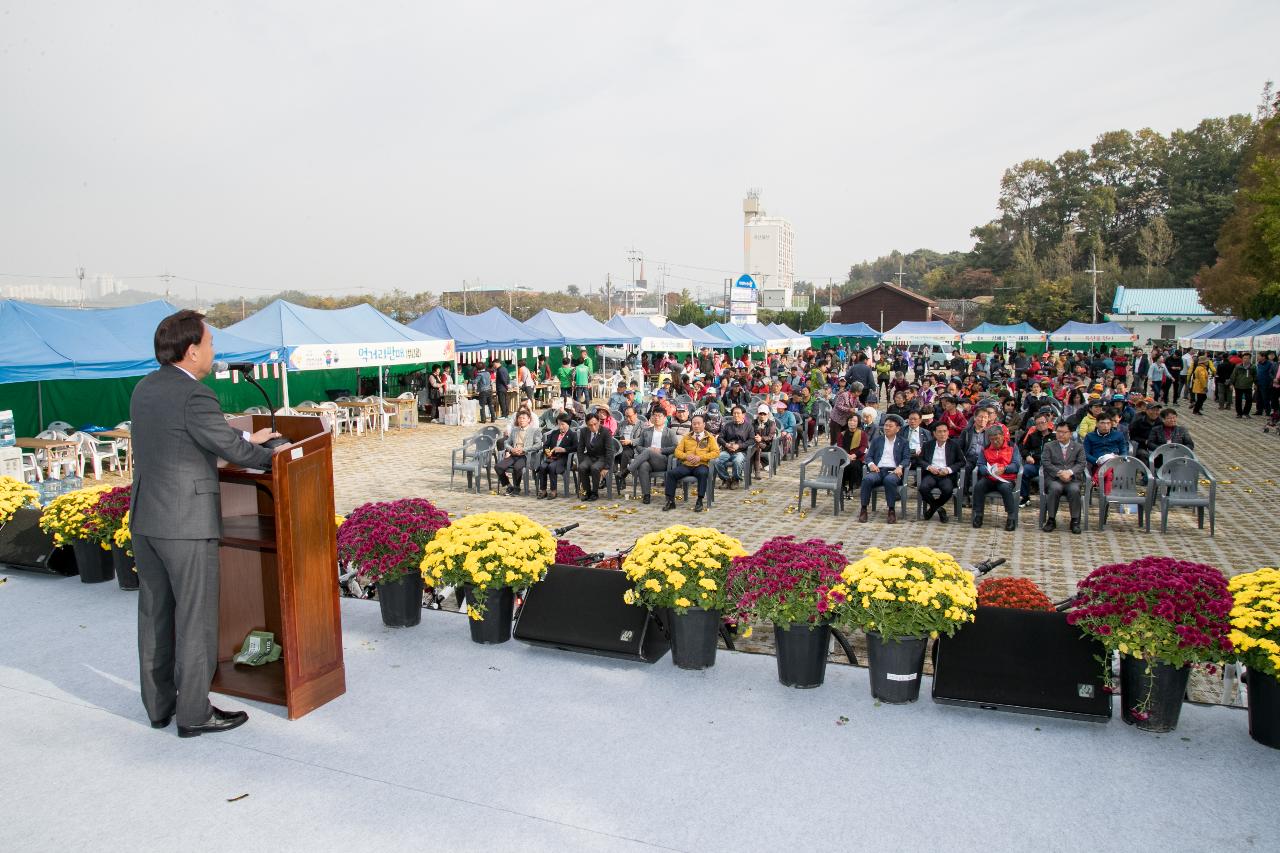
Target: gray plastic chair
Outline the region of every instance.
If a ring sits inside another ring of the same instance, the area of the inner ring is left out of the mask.
[[[1184,457],[1169,460],[1161,467],[1149,492],[1151,498],[1146,521],[1149,532],[1155,502],[1159,502],[1161,514],[1161,532],[1166,533],[1169,507],[1194,507],[1197,511],[1198,528],[1203,529],[1205,520],[1205,510],[1208,509],[1210,535],[1214,536],[1216,509],[1216,480],[1202,463],[1192,457]],[[1201,478],[1209,480],[1207,496],[1199,491]]]
[[[963,480],[967,473],[967,468],[960,473],[952,495],[952,511],[956,521],[960,521],[962,516],[963,502]],[[923,497],[919,489],[919,481],[924,472],[923,468],[915,468],[915,486],[917,495],[916,510],[916,520],[923,520]],[[876,497],[873,493],[873,502]]]
[[[1148,457],[1151,471],[1159,479],[1161,468],[1164,464],[1175,459],[1186,458],[1197,460],[1198,458],[1192,449],[1184,445],[1172,443],[1164,443],[1151,451]]]
[[[1089,510],[1095,491],[1099,498],[1099,530],[1104,529],[1111,505],[1133,504],[1137,506],[1139,527],[1143,529],[1147,510],[1154,484],[1150,469],[1141,461],[1132,456],[1121,456],[1110,459],[1098,466],[1094,476],[1090,476],[1084,483],[1084,499],[1083,526],[1087,531],[1089,523]],[[1109,471],[1112,475],[1112,485],[1110,495],[1104,491],[1105,476]]]
[[[815,422],[815,442],[817,434],[823,434],[827,433],[830,419],[831,409],[831,404],[824,400],[815,400],[812,407],[812,412]]]
[[[977,466],[966,469],[965,475],[969,481],[968,491],[971,504],[974,494],[974,489],[981,475]],[[1025,469],[1020,465],[1013,484],[1013,490],[1015,501],[1020,500],[1022,479]],[[985,495],[982,511],[985,516],[985,502],[995,499],[998,505],[1004,507],[998,491],[990,490]],[[971,507],[976,513],[977,507]],[[1020,511],[1014,514],[1020,516]]]
[[[452,488],[456,474],[460,471],[466,473],[468,491],[474,486],[476,493],[480,495],[480,474],[487,474],[489,489],[493,487],[491,463],[495,444],[493,439],[487,435],[477,434],[464,439],[462,447],[452,450],[450,484]]]
[[[844,469],[851,463],[850,455],[840,447],[829,446],[820,449],[799,464],[799,488],[797,504],[797,510],[801,509],[804,492],[808,488],[811,499],[811,508],[816,508],[816,495],[819,490],[828,491],[833,494],[833,515],[838,516],[843,508],[842,485]],[[807,466],[817,463],[819,471],[815,474],[806,473]]]

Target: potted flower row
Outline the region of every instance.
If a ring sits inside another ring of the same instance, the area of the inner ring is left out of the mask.
[[[114,531],[96,511],[96,507],[103,494],[111,490],[111,486],[95,486],[66,493],[55,498],[43,509],[39,524],[42,530],[51,535],[55,546],[72,548],[80,578],[83,583],[97,583],[111,580],[114,574],[110,550],[114,541]]]

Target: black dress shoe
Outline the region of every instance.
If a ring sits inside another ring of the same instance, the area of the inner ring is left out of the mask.
[[[1048,518],[1043,524],[1042,529],[1045,532],[1053,532],[1056,528],[1056,520],[1052,518]]]
[[[983,527],[983,517],[975,515],[972,519],[971,523],[973,528],[977,529]]]
[[[642,495],[642,503],[646,505],[651,503],[651,495]]]
[[[1016,530],[1017,526],[1017,521],[1013,518],[1009,518],[1006,522],[1005,529],[1008,533]]]
[[[168,727],[172,720],[172,713],[158,720],[151,720],[150,724],[153,729],[163,729]]]
[[[946,509],[940,507],[937,511],[937,516],[940,522],[944,524],[948,523],[948,514]]]
[[[702,499],[697,500],[693,509],[694,513],[702,513],[705,509]]]
[[[1073,534],[1081,534],[1081,522],[1077,519],[1072,519],[1070,526],[1070,532]]]
[[[203,724],[192,726],[178,726],[178,736],[184,738],[196,737],[206,733],[215,733],[227,731],[238,727],[247,721],[248,717],[247,713],[242,711],[230,712],[225,712],[213,707],[210,716]]]
[[[673,500],[667,500],[663,507],[663,511],[668,511],[673,510],[677,507]]]

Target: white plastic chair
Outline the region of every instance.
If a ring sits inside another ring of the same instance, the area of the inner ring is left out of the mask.
[[[21,453],[21,460],[24,479],[28,482],[32,482],[28,475],[33,475],[34,482],[42,482],[44,478],[42,468],[38,461],[35,453]]]
[[[62,421],[53,421],[48,425],[47,430],[52,431],[56,431],[68,435],[75,431],[74,427],[69,423]]]
[[[375,404],[379,407],[375,410],[362,410],[362,416],[369,418],[369,428],[374,429],[374,419],[381,414],[381,428],[384,432],[390,429],[395,415],[397,411],[395,406],[388,404],[377,396],[364,397],[364,402]]]
[[[339,407],[335,401],[325,401],[318,404],[319,408],[325,409],[330,419],[330,427],[336,434],[340,434],[344,429],[349,433],[363,428],[361,423],[351,417],[350,410]]]
[[[125,462],[125,468],[129,467],[128,462],[131,458],[130,450],[131,448],[131,439],[115,439],[118,452]],[[113,429],[120,430],[131,431],[131,421],[125,421],[116,425]]]
[[[91,434],[78,431],[72,438],[78,442],[78,475],[83,477],[87,467],[91,462],[94,473],[94,479],[100,480],[102,476],[102,460],[107,460],[110,468],[119,472],[120,466],[118,448],[115,442],[110,440],[100,440]]]

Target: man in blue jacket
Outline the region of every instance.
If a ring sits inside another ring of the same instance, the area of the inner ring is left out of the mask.
[[[1257,386],[1256,399],[1256,413],[1260,416],[1271,415],[1271,386],[1276,377],[1277,369],[1276,353],[1267,353],[1259,357],[1256,367],[1256,382]]]
[[[861,506],[858,522],[868,522],[868,508],[875,488],[883,487],[887,506],[887,523],[896,524],[895,505],[906,469],[910,462],[910,452],[907,440],[900,432],[903,422],[898,415],[889,415],[884,418],[880,433],[872,439],[865,455],[865,469],[861,486]]]
[[[1091,472],[1101,461],[1112,456],[1128,455],[1130,450],[1129,444],[1122,431],[1114,429],[1113,417],[1105,414],[1098,418],[1095,429],[1086,435],[1083,441],[1086,459]]]

